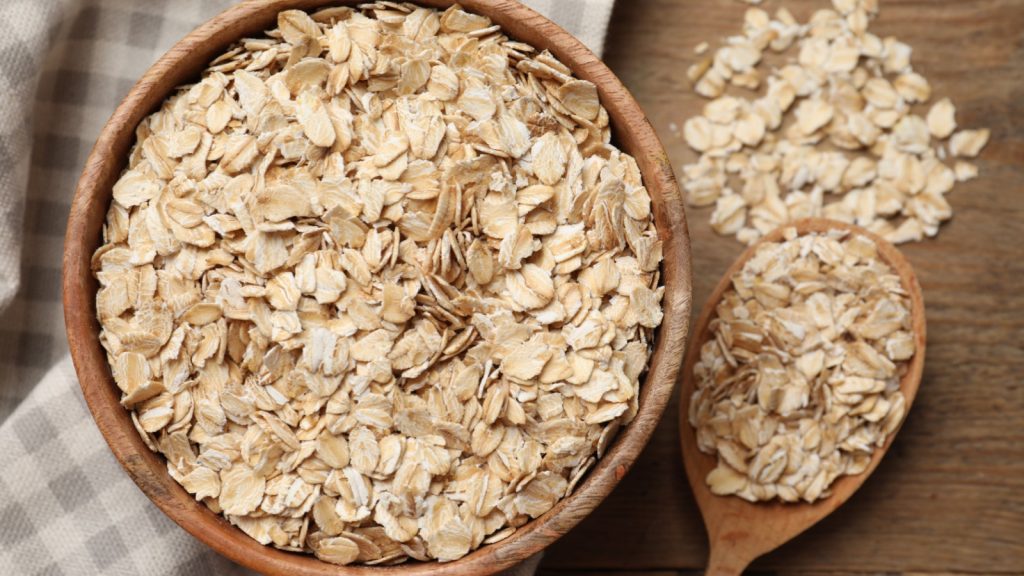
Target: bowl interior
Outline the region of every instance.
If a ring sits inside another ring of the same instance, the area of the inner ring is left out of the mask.
[[[525,6],[510,0],[464,0],[460,3],[468,10],[488,16],[512,38],[552,52],[578,76],[594,83],[608,112],[616,144],[635,158],[651,196],[656,225],[665,248],[662,268],[664,320],[655,337],[655,347],[640,395],[640,411],[573,494],[499,543],[484,546],[456,561],[444,564],[412,562],[392,567],[342,567],[322,562],[311,555],[291,553],[261,545],[198,502],[168,475],[163,457],[149,450],[134,428],[127,411],[119,405],[119,394],[98,338],[95,297],[98,286],[91,273],[90,258],[101,243],[101,232],[114,184],[125,165],[137,124],[155,109],[176,86],[195,80],[211,59],[236,40],[268,30],[279,11],[358,3],[338,0],[273,0],[236,5],[197,29],[169,50],[137,83],[101,132],[78,184],[70,214],[64,252],[64,306],[69,345],[83,392],[96,422],[116,457],[147,496],[183,528],[228,558],[268,574],[424,574],[428,573],[488,574],[510,567],[546,547],[578,522],[604,498],[627,471],[652,433],[672,392],[681,363],[689,321],[691,291],[689,242],[682,200],[665,152],[640,108],[620,82],[596,56],[564,30]],[[453,3],[445,0],[420,0],[419,4],[444,8]]]

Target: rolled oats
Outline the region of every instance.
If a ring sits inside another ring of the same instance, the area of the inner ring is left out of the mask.
[[[989,134],[989,129],[979,129],[975,130],[962,130],[954,134],[951,138],[949,144],[949,150],[951,155],[958,157],[975,157],[988,142]]]
[[[927,124],[932,136],[939,139],[943,139],[948,137],[952,134],[956,127],[955,114],[955,108],[951,101],[946,97],[932,105],[927,116]]]
[[[911,68],[911,47],[893,38],[881,39],[867,29],[879,10],[875,0],[833,0],[831,9],[818,10],[806,24],[798,23],[783,6],[772,15],[758,6],[746,9],[742,34],[727,38],[719,50],[706,54],[707,43],[699,44],[701,59],[686,71],[695,91],[709,100],[702,113],[684,121],[682,134],[687,144],[700,155],[696,162],[683,166],[683,183],[690,203],[696,206],[716,205],[710,216],[712,229],[750,244],[775,227],[805,217],[823,216],[863,226],[893,242],[913,241],[936,235],[941,223],[953,215],[945,196],[955,183],[977,174],[962,169],[955,173],[941,163],[947,156],[973,157],[986,145],[988,130],[956,130],[955,108],[947,97],[936,102],[925,112],[915,113],[915,106],[923,108],[933,94],[928,80]],[[782,52],[795,45],[798,53],[787,63],[759,70],[761,59],[770,52]],[[740,96],[728,86],[760,91],[756,96]],[[946,145],[934,141],[950,138]]]
[[[658,270],[663,249],[636,161],[611,144],[609,120],[592,83],[577,78],[552,55],[508,39],[488,19],[454,6],[442,12],[409,4],[380,2],[315,12],[285,11],[265,37],[243,40],[208,67],[197,84],[181,88],[139,126],[127,169],[115,185],[102,245],[94,257],[101,336],[123,403],[147,444],[167,457],[168,472],[188,491],[262,544],[313,554],[330,563],[392,564],[408,559],[452,561],[487,542],[500,541],[568,495],[638,409],[639,383],[662,312]],[[713,144],[732,137],[720,131],[708,136]],[[745,66],[751,55],[738,52],[736,65]],[[756,136],[756,120],[743,133]]]
[[[814,501],[825,496],[836,477],[863,472],[874,450],[883,444],[903,418],[906,403],[898,385],[915,351],[908,297],[895,272],[878,258],[876,244],[864,236],[833,232],[798,236],[791,228],[783,241],[763,244],[738,272],[717,306],[708,341],[703,343],[694,370],[696,385],[690,402],[689,421],[695,428],[699,450],[717,456],[718,464],[705,479],[713,494],[736,495],[747,500]]]

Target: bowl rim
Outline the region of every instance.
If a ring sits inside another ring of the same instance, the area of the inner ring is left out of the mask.
[[[484,545],[452,563],[412,562],[391,566],[338,566],[321,561],[311,554],[287,552],[259,543],[196,500],[167,474],[164,457],[148,449],[122,405],[101,345],[95,307],[96,282],[91,269],[92,254],[101,244],[101,231],[112,195],[112,186],[123,169],[138,123],[156,109],[176,87],[192,81],[211,59],[239,38],[266,30],[279,11],[359,4],[359,0],[269,0],[236,4],[201,25],[178,42],[143,74],[104,126],[79,178],[69,216],[63,254],[63,300],[69,348],[82,391],[94,420],[113,453],[135,483],[173,521],[220,554],[244,566],[268,574],[331,575],[348,574],[489,574],[511,567],[550,545],[591,512],[624,476],[650,438],[672,394],[680,372],[691,313],[691,279],[689,238],[682,198],[664,148],[636,101],[610,70],[576,38],[540,14],[514,0],[461,0],[464,9],[487,16],[509,37],[550,51],[577,76],[595,83],[619,147],[635,158],[652,199],[654,216],[664,248],[662,271],[664,319],[654,339],[654,349],[640,394],[639,409],[633,421],[621,430],[607,453],[595,465],[574,492],[500,542]],[[416,0],[416,4],[442,9],[455,3],[450,0]]]

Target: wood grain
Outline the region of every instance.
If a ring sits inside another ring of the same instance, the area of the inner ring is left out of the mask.
[[[267,29],[281,10],[343,4],[337,0],[268,0],[239,4],[205,24],[177,44],[146,73],[115,112],[98,139],[79,182],[69,218],[64,257],[64,307],[70,349],[83,392],[93,416],[116,457],[147,496],[178,524],[220,553],[241,564],[268,574],[292,575],[363,574],[489,574],[517,564],[562,536],[603,500],[628,471],[661,417],[675,384],[688,332],[691,295],[689,242],[681,196],[663,148],[640,108],[607,67],[576,39],[551,22],[521,4],[508,0],[462,0],[465,8],[488,16],[514,38],[551,51],[580,77],[594,82],[608,111],[617,145],[635,157],[652,199],[655,221],[664,244],[665,319],[656,336],[655,351],[641,392],[639,413],[574,494],[500,543],[484,547],[453,563],[411,563],[390,567],[341,567],[321,562],[312,556],[290,553],[262,546],[197,502],[167,474],[163,459],[146,448],[122,406],[99,340],[95,309],[96,283],[90,271],[90,257],[99,246],[102,223],[111,199],[111,187],[124,166],[137,122],[156,108],[175,86],[194,79],[210,59],[235,40]],[[427,0],[423,4],[445,6],[451,1]]]
[[[951,97],[961,125],[992,128],[992,140],[977,161],[982,177],[959,185],[949,198],[956,214],[935,239],[900,248],[916,270],[927,306],[928,358],[916,403],[886,459],[850,502],[806,533],[753,564],[753,570],[785,573],[860,572],[968,572],[987,574],[1024,572],[1024,163],[1024,4],[1014,0],[881,0],[881,16],[870,28],[880,36],[894,35],[914,47],[913,65],[932,82],[933,98]],[[703,567],[707,557],[706,539],[696,506],[686,487],[674,416],[664,418],[630,475],[600,508],[549,550],[542,566],[547,570],[683,570]],[[745,5],[734,0],[631,0],[618,2],[610,30],[605,59],[639,101],[664,141],[675,170],[695,157],[667,127],[700,110],[702,100],[692,92],[684,75],[696,44],[739,32]],[[714,235],[707,225],[708,209],[689,210],[693,257],[695,302],[703,303],[724,271],[744,247],[733,239]],[[783,3],[802,19],[829,3],[824,0],[787,0]],[[764,6],[773,11],[781,2],[765,0]],[[669,413],[679,410],[674,397]]]
[[[740,574],[756,558],[778,547],[817,523],[847,501],[873,472],[892,445],[899,428],[886,438],[884,445],[874,451],[866,468],[861,474],[840,477],[831,485],[829,496],[812,503],[748,502],[737,497],[720,497],[712,494],[705,480],[717,463],[717,457],[703,453],[698,449],[695,430],[688,421],[690,399],[696,386],[693,370],[700,357],[701,346],[712,338],[709,328],[722,297],[732,286],[732,279],[755,254],[762,244],[782,242],[784,229],[780,227],[745,250],[726,271],[705,304],[694,328],[683,366],[678,417],[683,461],[691,489],[700,509],[709,538],[710,550],[707,573],[716,576],[732,576]],[[919,388],[926,356],[925,308],[920,286],[910,265],[894,246],[860,227],[820,218],[811,218],[792,223],[799,235],[839,230],[869,238],[876,243],[879,258],[893,269],[909,298],[911,325],[916,349],[899,384],[909,413]]]

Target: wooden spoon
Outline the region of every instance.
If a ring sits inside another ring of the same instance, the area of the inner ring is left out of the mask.
[[[716,467],[717,457],[703,453],[697,448],[695,432],[688,419],[689,404],[695,387],[693,372],[702,344],[709,339],[708,329],[719,301],[730,285],[731,279],[752,256],[760,243],[781,241],[783,234],[783,227],[774,231],[746,250],[728,270],[709,298],[695,326],[685,359],[680,407],[680,432],[684,462],[688,478],[705,523],[710,543],[710,556],[706,574],[718,576],[738,575],[756,558],[780,546],[816,523],[849,499],[876,467],[889,448],[898,429],[889,436],[882,447],[876,449],[865,471],[857,475],[840,477],[832,484],[831,495],[812,503],[785,503],[775,500],[769,502],[751,503],[735,496],[719,496],[712,494],[705,481],[707,474]],[[910,265],[894,246],[862,228],[826,219],[812,218],[792,223],[800,235],[837,229],[869,237],[877,244],[879,256],[897,273],[910,298],[915,353],[909,363],[909,368],[899,384],[906,401],[905,415],[909,411],[920,383],[925,357],[925,312],[920,287]]]

